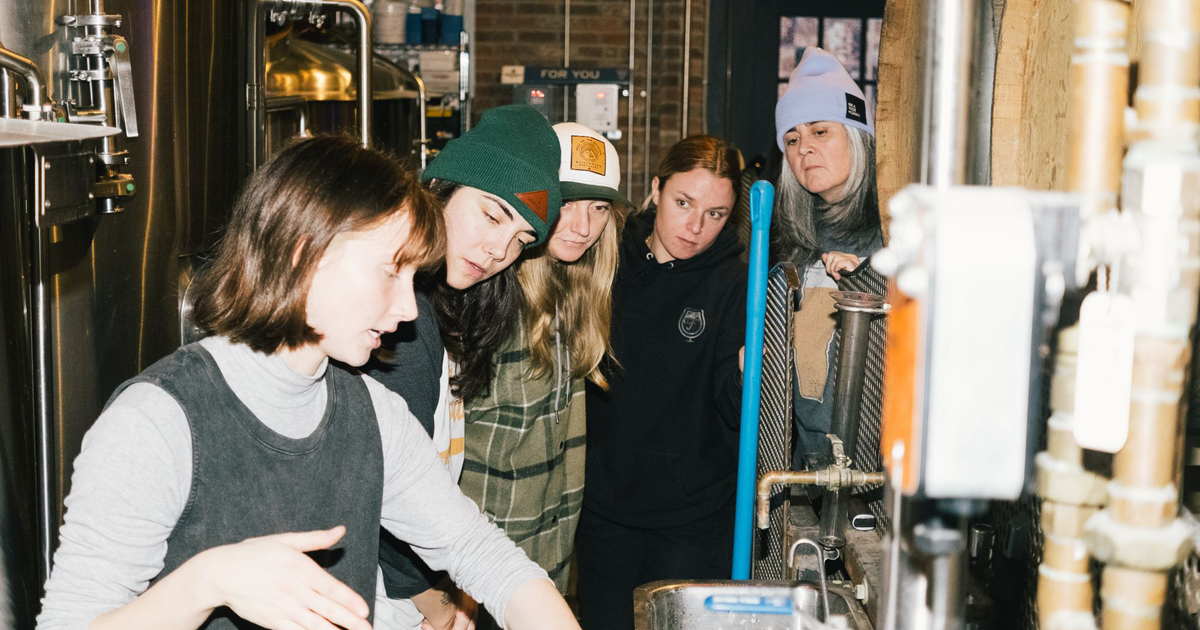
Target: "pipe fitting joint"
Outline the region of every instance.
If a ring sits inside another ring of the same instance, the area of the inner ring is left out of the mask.
[[[1108,512],[1099,512],[1088,521],[1083,539],[1093,556],[1100,562],[1143,571],[1166,571],[1184,562],[1194,547],[1192,528],[1178,518],[1161,528],[1148,528],[1134,527],[1117,522]]]

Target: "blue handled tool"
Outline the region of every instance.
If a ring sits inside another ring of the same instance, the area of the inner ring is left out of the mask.
[[[733,566],[732,579],[749,579],[750,575],[758,442],[760,397],[761,392],[766,294],[767,290],[769,231],[774,199],[774,188],[768,181],[760,180],[753,184],[750,191],[751,239],[747,296],[747,309],[739,450],[735,515]]]

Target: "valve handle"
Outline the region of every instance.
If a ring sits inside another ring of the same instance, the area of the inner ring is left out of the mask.
[[[134,138],[139,136],[137,121],[136,108],[132,78],[132,70],[128,43],[122,36],[112,36],[110,45],[112,60],[114,84],[118,113],[127,138]]]

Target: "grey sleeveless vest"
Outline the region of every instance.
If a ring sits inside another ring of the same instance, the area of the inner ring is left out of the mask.
[[[193,471],[189,497],[180,518],[169,537],[163,571],[151,582],[151,586],[196,554],[211,548],[271,534],[316,530],[345,525],[348,532],[332,549],[309,554],[327,571],[360,594],[373,609],[376,587],[383,476],[382,442],[371,398],[362,378],[330,364],[324,377],[328,390],[326,412],[313,434],[297,440],[280,436],[257,419],[229,388],[212,356],[196,342],[153,364],[139,376],[121,385],[109,400],[109,405],[125,388],[135,383],[151,383],[163,389],[181,405],[190,425],[193,453]],[[200,627],[206,630],[259,628],[221,607]]]

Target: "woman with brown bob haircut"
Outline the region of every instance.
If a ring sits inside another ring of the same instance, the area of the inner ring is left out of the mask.
[[[412,172],[390,157],[339,137],[322,137],[291,144],[251,176],[236,205],[214,261],[196,285],[195,322],[213,336],[178,350],[119,387],[83,442],[38,627],[193,629],[246,627],[369,630],[377,584],[379,526],[413,545],[430,566],[449,569],[457,583],[504,616],[511,628],[578,628],[547,576],[464,498],[437,458],[432,443],[403,400],[372,379],[336,365],[363,365],[383,334],[417,315],[411,280],[417,268],[439,260],[444,240],[440,209]]]

